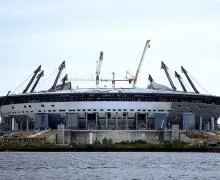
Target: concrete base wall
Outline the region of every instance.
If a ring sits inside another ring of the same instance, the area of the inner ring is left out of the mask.
[[[172,132],[170,131],[150,131],[142,130],[144,131],[138,130],[139,131],[132,130],[134,131],[120,130],[107,130],[103,131],[97,130],[93,130],[95,131],[65,131],[65,143],[68,144],[74,143],[77,144],[91,144],[95,142],[96,141],[102,142],[104,138],[113,140],[112,141],[112,143],[116,143],[124,141],[129,141],[129,142],[141,140],[152,143],[158,143],[161,141],[167,140],[171,140],[172,138]]]

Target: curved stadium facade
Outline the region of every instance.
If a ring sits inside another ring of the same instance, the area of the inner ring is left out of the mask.
[[[37,129],[56,128],[58,124],[62,123],[66,125],[66,128],[84,130],[91,129],[106,130],[104,129],[117,130],[124,130],[129,129],[133,130],[144,129],[159,129],[170,128],[172,124],[179,124],[181,129],[202,129],[206,130],[215,129],[217,124],[217,120],[220,115],[220,97],[215,96],[190,93],[166,91],[149,89],[128,88],[128,89],[97,88],[95,89],[79,89],[65,90],[53,92],[45,92],[10,95],[0,98],[2,104],[1,109],[1,113],[5,123],[10,127],[12,122],[15,122],[14,129]]]

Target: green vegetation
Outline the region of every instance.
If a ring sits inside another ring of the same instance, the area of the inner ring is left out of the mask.
[[[59,150],[61,147],[59,145],[56,145],[45,142],[34,143],[28,142],[14,142],[4,141],[0,141],[0,151],[42,151]],[[65,147],[64,145],[62,148],[64,149]]]
[[[45,141],[41,141],[33,143],[34,142],[16,142],[4,141],[0,141],[0,151],[208,151],[208,148],[204,145],[185,143],[187,142],[176,141],[170,142],[172,141],[166,141],[156,144],[146,142],[141,140],[133,142],[125,141],[118,143],[113,143],[112,139],[103,138],[102,142],[101,142],[97,140],[92,145],[88,144],[77,144],[63,145],[59,145],[51,144]]]
[[[74,148],[79,150],[82,149],[86,149],[90,151],[108,150],[111,151],[124,150],[124,151],[128,150],[133,151],[137,150],[138,151],[176,151],[174,150],[183,151],[193,151],[202,150],[208,148],[204,145],[195,144],[191,144],[186,142],[179,141],[175,141],[171,142],[172,141],[166,141],[156,144],[146,142],[142,140],[140,140],[133,142],[125,141],[118,143],[114,143],[113,144],[112,139],[103,138],[102,142],[96,140],[93,145],[87,144],[71,144],[71,147],[75,147]]]

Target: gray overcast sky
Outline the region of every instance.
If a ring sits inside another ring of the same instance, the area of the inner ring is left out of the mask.
[[[180,66],[186,67],[190,75],[194,78],[211,94],[220,95],[219,67],[220,65],[220,0],[186,0],[182,1],[174,0],[110,0],[112,1],[95,0],[91,1],[87,0],[74,1],[70,0],[38,0],[34,1],[26,0],[0,0],[0,50],[1,74],[0,79],[1,85],[0,94],[5,95],[8,90],[14,91],[40,64],[45,71],[45,75],[38,87],[38,90],[46,89],[50,87],[56,74],[58,65],[65,59],[67,67],[62,75],[67,72],[71,78],[90,78],[95,75],[96,61],[98,60],[100,50],[104,51],[104,59],[101,71],[101,77],[106,78],[110,78],[113,71],[116,73],[116,78],[123,78],[127,69],[133,74],[136,70],[144,45],[147,39],[151,39],[151,46],[146,55],[140,74],[138,81],[138,87],[146,87],[148,83],[147,78],[148,74],[151,74],[156,82],[169,86],[165,74],[160,68],[161,61],[164,61],[169,68],[171,72],[177,70],[180,74]],[[73,87],[95,87],[95,82],[73,82]],[[175,85],[181,90],[176,79],[173,78]],[[101,83],[101,86],[111,87],[111,84]],[[26,81],[17,92],[22,91],[22,88],[28,83]],[[185,83],[189,86],[183,74],[181,73]],[[196,85],[200,91],[204,92],[197,84]],[[123,84],[118,84],[119,88]],[[129,86],[125,83],[125,87]]]

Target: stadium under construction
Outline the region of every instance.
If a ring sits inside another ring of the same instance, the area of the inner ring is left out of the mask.
[[[44,73],[40,66],[34,71],[32,76],[22,93],[16,94],[9,93],[5,96],[0,97],[0,111],[2,119],[0,126],[0,131],[15,131],[35,129],[56,129],[58,124],[64,124],[66,129],[79,130],[147,130],[170,129],[173,124],[178,124],[181,130],[217,130],[217,120],[220,115],[220,97],[212,95],[201,94],[195,86],[187,71],[181,66],[181,70],[191,86],[194,92],[189,92],[185,86],[180,75],[175,71],[175,75],[184,91],[178,91],[172,80],[167,67],[164,62],[161,62],[161,67],[164,71],[172,88],[156,83],[149,74],[149,85],[145,88],[137,88],[136,84],[141,66],[149,46],[149,39],[146,43],[135,75],[124,79],[115,79],[114,74],[112,78],[108,79],[100,79],[100,72],[101,66],[103,59],[103,52],[101,52],[97,62],[96,75],[96,88],[72,88],[66,74],[59,85],[58,83],[63,70],[65,67],[65,61],[58,67],[58,73],[51,88],[48,90],[36,92],[35,90]],[[120,81],[126,81],[131,84],[132,88],[116,88],[114,84]],[[99,81],[112,81],[112,88],[99,88]]]

